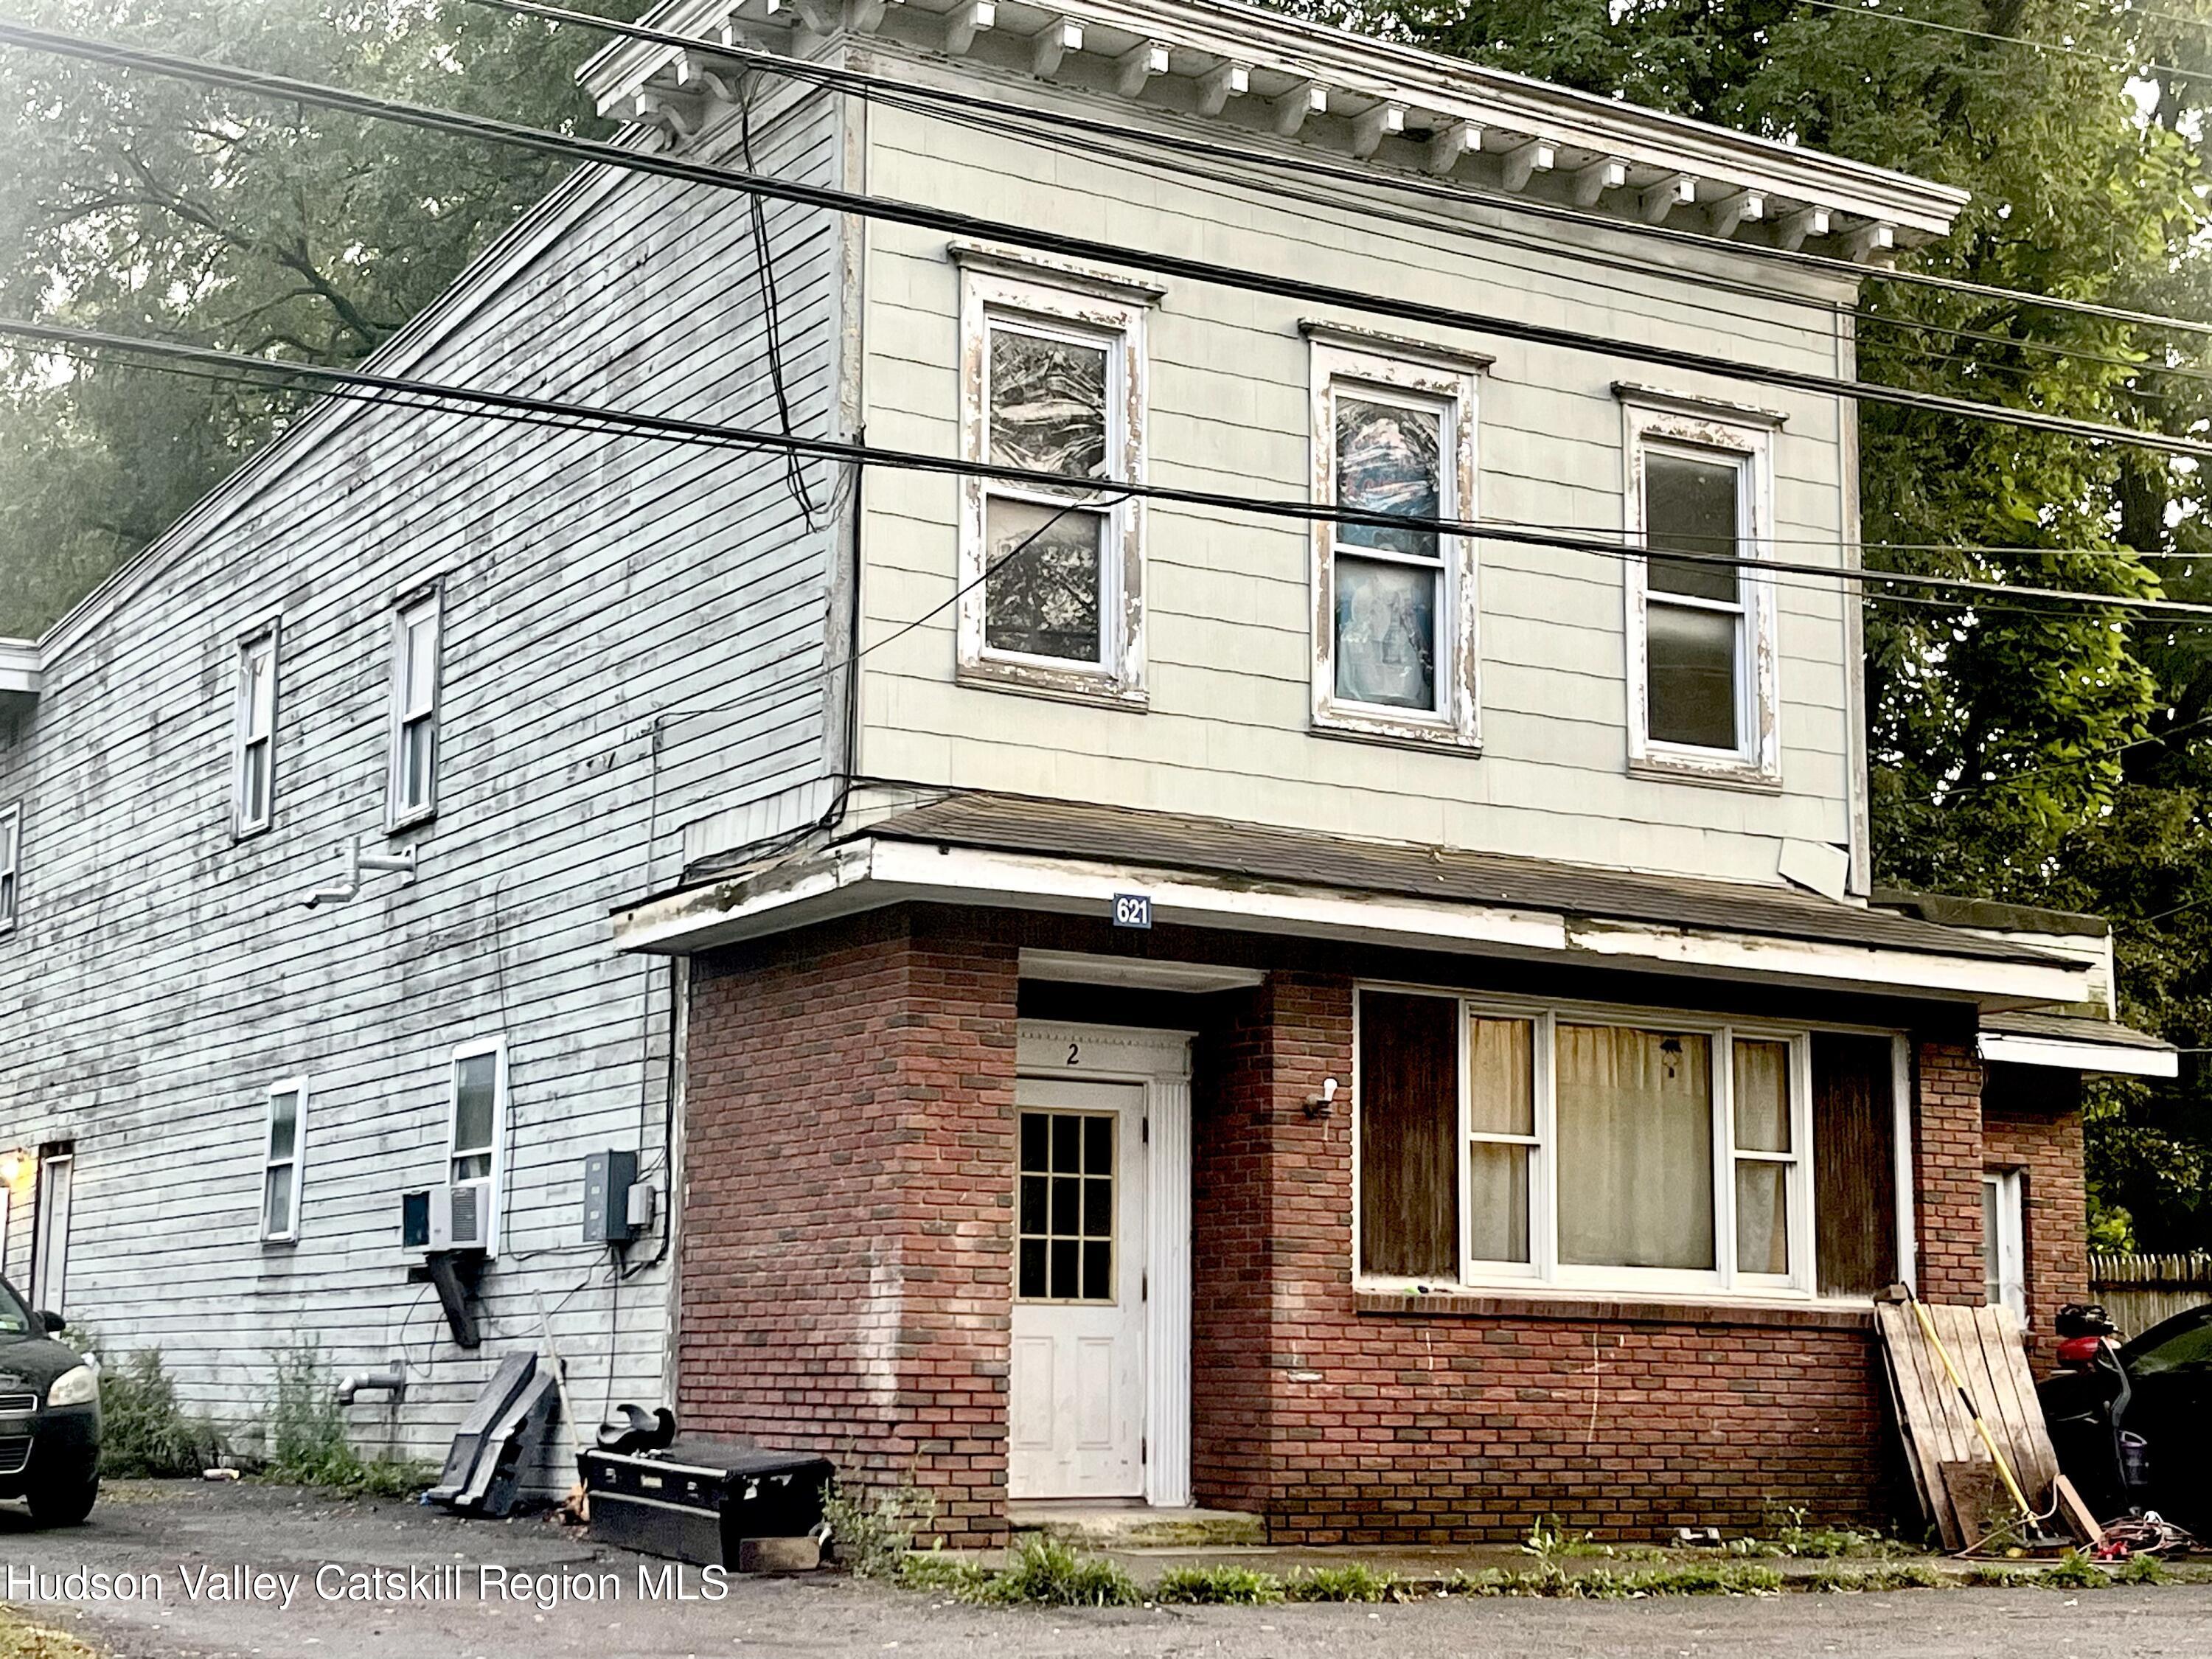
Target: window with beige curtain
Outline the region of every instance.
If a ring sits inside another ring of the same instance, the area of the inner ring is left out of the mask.
[[[1578,1265],[1711,1270],[1716,1267],[1712,1134],[1712,1039],[1706,1035],[1561,1024],[1557,1030],[1557,1139],[1559,1173],[1559,1260]]]
[[[1361,1273],[1378,1279],[1431,1282],[1522,1279],[1573,1285],[1814,1292],[1831,1279],[1827,1231],[1815,1230],[1810,1147],[1843,1145],[1822,1117],[1825,1101],[1808,1034],[1743,1026],[1707,1016],[1691,1024],[1603,1019],[1432,994],[1362,992],[1358,1097]],[[1887,1229],[1881,1214],[1853,1218],[1854,1233]],[[1821,1194],[1845,1190],[1824,1170]],[[1857,1208],[1880,1211],[1879,1195]],[[1878,1092],[1869,1073],[1869,1112]]]

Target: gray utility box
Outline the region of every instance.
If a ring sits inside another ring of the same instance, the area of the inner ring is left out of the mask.
[[[636,1180],[637,1155],[635,1152],[610,1150],[587,1155],[585,1182],[584,1243],[623,1244],[632,1241],[639,1231],[630,1218],[629,1193]]]

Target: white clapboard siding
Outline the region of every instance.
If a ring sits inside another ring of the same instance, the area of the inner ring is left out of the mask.
[[[678,874],[684,825],[822,779],[833,763],[822,686],[807,679],[733,711],[706,714],[754,686],[817,672],[844,639],[831,610],[834,476],[811,467],[817,524],[803,523],[776,458],[356,405],[325,413],[204,504],[164,545],[55,631],[36,709],[0,735],[0,803],[25,805],[22,922],[0,945],[0,1145],[26,1154],[7,1229],[7,1271],[27,1284],[34,1148],[71,1139],[78,1152],[66,1310],[111,1360],[158,1347],[185,1403],[252,1438],[267,1410],[282,1351],[311,1340],[337,1376],[404,1357],[411,1379],[404,1403],[364,1395],[348,1420],[362,1450],[434,1459],[501,1354],[541,1346],[543,1308],[587,1431],[611,1401],[664,1399],[670,1297],[666,1238],[672,986],[670,966],[613,952],[608,912]],[[777,423],[745,199],[649,177],[590,173],[573,180],[494,250],[396,351],[406,372],[430,379],[765,428]],[[482,1349],[460,1351],[398,1243],[399,1194],[442,1177],[450,1051],[493,1036],[507,1040],[510,1084],[501,1256],[484,1280]],[[444,582],[439,817],[421,833],[418,878],[370,876],[356,902],[307,912],[298,901],[336,877],[348,838],[382,849],[390,626],[396,598],[428,577]],[[798,430],[831,432],[842,233],[826,214],[769,207],[787,386]],[[264,617],[281,623],[275,828],[241,843],[230,836],[230,742],[236,640]],[[661,1195],[661,1221],[617,1285],[605,1249],[580,1243],[584,1158],[633,1147]],[[295,1076],[309,1085],[301,1242],[258,1242],[265,1091]],[[826,100],[787,98],[755,116],[760,165],[823,184],[842,177],[842,133]],[[538,1481],[567,1484],[557,1456]]]
[[[861,755],[873,774],[1772,884],[1785,842],[1850,841],[1854,592],[1839,584],[1792,580],[1777,590],[1782,787],[1747,790],[1628,774],[1626,602],[1619,560],[1491,541],[1480,549],[1481,754],[1421,752],[1312,732],[1310,538],[1298,524],[1153,503],[1146,508],[1147,712],[1050,702],[953,683],[957,489],[951,479],[892,475],[870,481],[864,628],[875,649],[863,672]],[[1279,275],[1815,373],[1850,373],[1850,346],[1823,312],[1718,288],[1711,276],[1767,282],[1832,302],[1850,291],[1722,251],[1689,252],[1625,234],[1585,232],[1475,207],[1460,216],[1510,230],[1511,242],[1445,235],[1195,179],[1142,173],[907,110],[873,107],[867,129],[870,183],[884,194],[1127,245],[1133,275],[1152,248]],[[1483,515],[1615,535],[1624,526],[1624,420],[1613,384],[1620,380],[1779,410],[1789,417],[1773,447],[1776,530],[1790,560],[1838,565],[1855,508],[1846,482],[1850,410],[1834,399],[1358,313],[1317,319],[1313,305],[1176,278],[1147,321],[1150,477],[1157,483],[1302,501],[1309,492],[1310,357],[1299,325],[1309,319],[1411,334],[1494,355],[1480,387],[1478,508]],[[870,437],[889,445],[944,453],[960,442],[956,270],[944,234],[878,224],[869,230],[865,336]],[[897,70],[921,79],[994,73],[979,64],[948,70],[919,57]],[[1145,114],[1102,94],[1085,109],[1127,123]],[[1592,264],[1584,246],[1647,262],[1640,271]]]

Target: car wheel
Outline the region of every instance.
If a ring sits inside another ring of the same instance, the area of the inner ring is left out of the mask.
[[[33,1486],[26,1495],[32,1519],[40,1527],[65,1527],[82,1523],[94,1507],[99,1492],[99,1480],[96,1474],[86,1480],[59,1486]]]

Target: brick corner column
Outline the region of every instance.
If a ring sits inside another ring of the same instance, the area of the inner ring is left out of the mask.
[[[1912,1167],[1914,1170],[1918,1292],[1930,1303],[1979,1305],[1984,1299],[1982,1185],[1983,1159],[1981,1105],[1983,1067],[1970,1033],[1920,1036],[1915,1041]]]

